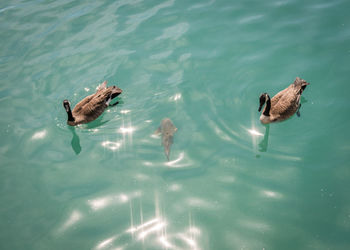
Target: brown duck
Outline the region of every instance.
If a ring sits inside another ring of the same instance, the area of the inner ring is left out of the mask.
[[[271,100],[270,96],[266,93],[261,94],[260,99],[260,105],[258,111],[260,112],[264,104],[266,103],[264,110],[260,117],[261,123],[265,124],[287,120],[290,116],[291,117],[296,111],[298,116],[300,115],[299,110],[301,105],[300,102],[301,95],[304,90],[309,83],[302,79],[297,76],[295,80],[290,86],[276,94]]]
[[[82,100],[74,107],[73,111],[71,111],[70,104],[68,100],[63,100],[63,105],[67,113],[68,117],[67,124],[71,126],[75,126],[81,124],[88,123],[98,118],[110,104],[111,100],[118,96],[118,95],[122,93],[121,89],[115,86],[107,87],[107,81],[104,81],[97,89],[96,93],[93,94],[86,97]],[[118,102],[114,104],[115,106]]]

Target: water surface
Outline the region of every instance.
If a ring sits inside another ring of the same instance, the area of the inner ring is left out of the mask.
[[[4,1],[0,5],[1,48],[0,53],[0,249],[350,249],[350,178],[349,163],[350,143],[349,95],[350,35],[349,2],[344,0],[334,1],[224,1],[220,0],[188,1],[171,0],[163,1],[121,0],[113,1]],[[265,127],[259,123],[258,100],[260,93],[267,92],[272,96],[293,82],[297,75],[310,83],[302,97],[301,117],[294,116],[285,122]],[[72,128],[66,125],[66,115],[61,102],[67,98],[74,105],[84,97],[94,92],[97,85],[105,80],[123,89],[118,105],[110,108],[98,119],[90,124]],[[168,163],[161,145],[161,138],[153,135],[164,117],[169,117],[177,128]]]

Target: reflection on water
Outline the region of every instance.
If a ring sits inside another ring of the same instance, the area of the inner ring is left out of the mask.
[[[176,101],[180,99],[181,99],[182,96],[181,93],[176,93],[175,95],[170,97],[169,100],[172,101]]]
[[[45,130],[41,130],[43,131],[39,131],[33,134],[34,135],[30,138],[33,140],[37,140],[45,138],[47,134],[47,131]]]
[[[302,104],[307,103],[308,102],[306,98],[303,96],[301,96],[300,100],[300,104],[297,115],[298,115],[299,118],[301,115],[301,111],[300,111]]]
[[[130,126],[131,127],[120,127],[118,130],[119,133],[126,134],[132,134],[135,129],[136,128],[134,128]]]
[[[269,190],[263,190],[262,193],[263,196],[271,198],[275,198],[277,199],[282,198],[282,194],[280,194],[280,193]]]
[[[128,232],[133,233],[140,231],[137,237],[138,240],[143,240],[149,235],[156,232],[161,230],[166,226],[166,222],[160,218],[156,218],[152,220],[141,225],[136,228],[132,228],[128,230]]]
[[[171,185],[170,184],[169,190],[175,192],[180,191],[182,189],[181,185],[175,183]]]
[[[263,136],[263,134],[255,128],[254,124],[251,129],[246,129],[251,136],[253,147],[254,150],[256,150],[258,139],[259,137]],[[258,155],[257,157],[259,157]]]
[[[115,236],[111,237],[107,239],[104,240],[97,245],[95,249],[102,249],[112,244],[113,242],[118,236]],[[119,249],[124,249],[122,248],[116,248]]]
[[[131,112],[131,110],[121,110],[120,113],[122,114],[126,114]]]
[[[138,197],[142,194],[138,191],[135,192],[128,195],[121,193],[123,194],[116,195],[112,195],[103,197],[95,198],[97,199],[88,200],[88,202],[87,202],[91,209],[95,211],[102,209],[108,206],[125,203],[126,202],[131,199],[136,198],[134,197]]]
[[[346,209],[350,205],[346,190],[349,186],[347,166],[349,137],[346,126],[350,121],[345,114],[349,104],[346,94],[349,37],[345,18],[350,1],[340,0],[321,9],[314,4],[295,1],[274,0],[247,6],[243,1],[170,1],[119,0],[115,1],[53,1],[33,1],[0,10],[2,48],[0,58],[2,81],[0,85],[1,119],[0,169],[1,223],[2,249],[69,249],[294,249],[305,249],[313,245],[315,249],[340,249],[348,243],[349,216]],[[309,102],[302,96],[301,119],[291,119],[281,125],[260,126],[256,108],[257,94],[265,85],[274,92],[285,87],[285,82],[299,74],[319,84],[306,93]],[[75,127],[66,127],[66,113],[56,101],[71,95],[75,104],[88,92],[92,92],[100,79],[119,80],[124,91],[117,106],[109,108],[94,122]],[[177,117],[179,130],[170,160],[165,160],[159,139],[149,138],[155,126],[164,116]],[[159,194],[159,199],[154,198],[155,189]],[[269,126],[274,130],[269,139]],[[336,233],[328,235],[326,228]],[[318,117],[322,122],[315,125]]]
[[[184,152],[180,152],[180,153],[177,159],[173,160],[174,161],[169,161],[163,164],[169,167],[178,168],[189,166],[192,165],[188,162],[181,162],[183,161],[185,157],[185,153]]]
[[[77,210],[74,210],[71,214],[69,218],[64,222],[62,226],[62,227],[57,231],[62,232],[66,230],[75,224],[80,220],[81,220],[83,216],[81,212]]]
[[[269,134],[270,124],[266,124],[268,125],[265,125],[265,132],[263,140],[259,143],[259,151],[262,152],[266,152],[268,147],[268,140]]]
[[[89,220],[89,217],[93,217],[102,209],[111,208],[119,206],[129,207],[130,217],[129,225],[125,224],[123,229],[101,240],[95,245],[94,249],[124,249],[125,246],[132,247],[132,246],[142,248],[146,246],[156,248],[160,246],[167,249],[200,249],[199,242],[199,238],[201,234],[201,230],[195,224],[190,213],[188,213],[188,221],[184,226],[183,230],[173,232],[174,226],[172,220],[175,218],[168,219],[162,207],[157,194],[155,195],[153,216],[149,217],[149,212],[145,213],[142,208],[141,201],[143,194],[139,191],[135,191],[128,194],[122,193],[114,195],[109,195],[88,200],[86,203],[91,210],[84,213],[84,208],[79,209],[74,209],[58,229],[59,237],[73,226],[77,226],[78,222],[82,224],[84,220]],[[133,209],[133,203],[140,204],[139,209]],[[149,218],[144,221],[144,217]]]
[[[128,140],[128,143],[131,147],[133,144],[133,134],[137,128],[132,126],[131,116],[131,110],[124,109],[126,110],[121,110],[122,118],[121,116],[122,123],[120,127],[118,128],[116,132],[120,134],[122,134],[122,145],[127,145],[126,138],[127,136]],[[127,116],[127,120],[126,118]]]
[[[78,155],[81,151],[82,149],[80,143],[80,139],[76,132],[75,127],[69,127],[69,129],[72,133],[73,137],[72,136],[71,144],[72,148],[76,155]]]
[[[262,136],[263,134],[258,131],[254,129],[251,129],[247,131],[252,135],[257,136]]]
[[[114,141],[110,141],[106,140],[108,141],[104,141],[100,144],[104,147],[113,151],[114,151],[118,150],[121,146],[122,144],[120,142],[116,141],[112,142]]]
[[[132,135],[136,129],[136,128],[131,125],[131,120],[129,116],[129,120],[128,125],[125,125],[125,114],[129,114],[132,110],[121,110],[122,118],[121,117],[122,122],[121,126],[116,130],[117,133],[122,135],[122,138],[118,140],[106,140],[101,143],[103,147],[113,151],[117,151],[118,150],[123,146],[127,145],[126,137],[128,137],[128,141],[130,146],[132,146]]]
[[[133,225],[134,220],[132,208],[130,206],[131,223],[131,227],[125,231],[126,233],[130,233],[136,241],[142,241],[142,244],[145,244],[145,240],[151,241],[155,244],[159,244],[163,247],[169,249],[199,249],[198,242],[198,238],[200,234],[200,229],[195,226],[190,214],[189,215],[189,228],[185,229],[183,232],[171,233],[167,230],[171,223],[169,222],[160,206],[158,197],[156,194],[155,201],[155,217],[151,218],[145,222],[142,221],[144,216],[143,215],[142,208],[140,208],[140,215],[141,221],[139,225]]]
[[[136,241],[142,241],[142,244],[144,244],[146,239],[152,241],[156,244],[158,243],[163,247],[169,249],[200,249],[198,245],[198,238],[200,234],[200,230],[192,224],[193,222],[190,216],[189,227],[182,232],[172,233],[168,233],[166,229],[169,224],[167,222],[164,217],[155,217],[145,222],[127,229],[126,232],[132,234],[135,238]]]

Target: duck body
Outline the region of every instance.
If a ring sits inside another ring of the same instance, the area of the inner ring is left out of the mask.
[[[297,77],[294,82],[285,89],[276,94],[271,100],[267,93],[261,94],[260,99],[260,103],[259,110],[260,112],[262,107],[266,102],[263,112],[260,117],[261,124],[266,124],[270,123],[283,121],[291,117],[295,113],[297,112],[300,107],[300,100],[302,93],[305,89],[307,85],[310,85],[306,81],[298,77]]]
[[[76,125],[88,123],[98,118],[104,111],[109,105],[110,101],[122,93],[121,89],[115,86],[107,87],[107,80],[100,85],[95,93],[84,98],[75,106],[73,110],[71,110],[69,101],[64,99],[63,104],[65,108],[68,116],[67,124],[71,126],[76,126]]]

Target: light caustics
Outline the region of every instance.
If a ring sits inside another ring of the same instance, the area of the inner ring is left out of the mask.
[[[167,167],[177,168],[186,167],[192,165],[189,163],[181,163],[184,159],[185,158],[185,154],[184,152],[180,152],[180,153],[176,159],[175,160],[164,163],[164,165],[169,166]]]
[[[113,243],[113,242],[117,237],[118,236],[114,236],[109,238],[108,238],[102,241],[97,245],[95,249],[101,249],[105,248]]]
[[[263,136],[263,134],[258,131],[254,128],[246,130],[253,136]]]
[[[181,93],[179,93],[175,94],[175,95],[170,97],[169,100],[172,101],[177,101],[181,99],[182,97]]]
[[[126,134],[130,134],[134,132],[133,131],[136,129],[134,128],[130,126],[131,127],[121,127],[118,129],[118,133]]]
[[[159,246],[164,249],[200,249],[199,243],[200,241],[201,230],[195,226],[190,212],[189,215],[189,220],[183,231],[177,231],[169,233],[169,229],[173,228],[162,211],[157,193],[155,196],[154,207],[154,216],[144,221],[145,214],[142,208],[141,199],[140,202],[139,211],[134,211],[132,199],[141,195],[139,191],[136,191],[131,194],[121,194],[113,196],[107,196],[88,201],[89,206],[95,211],[110,205],[117,200],[125,204],[129,204],[130,208],[130,227],[118,233],[118,232],[100,241],[96,244],[95,249],[99,250],[106,249],[125,249],[130,246],[139,247],[139,249],[150,249],[155,248],[155,245]],[[134,213],[139,214],[135,217],[139,218],[140,222],[135,224]],[[128,242],[124,241],[129,238]]]
[[[246,127],[246,130],[251,136],[253,146],[253,150],[257,150],[258,139],[259,137],[263,137],[265,135],[263,134],[255,128],[254,124],[252,127],[253,128],[247,129]]]
[[[166,231],[168,224],[164,218],[160,217],[156,217],[149,220],[140,225],[129,228],[126,232],[136,236],[136,240],[144,243],[146,239],[149,240],[153,240],[153,242],[158,242],[163,247],[169,249],[182,249],[182,247],[175,245],[180,243],[180,245],[186,245],[186,249],[200,249],[198,245],[197,239],[200,234],[200,230],[192,225],[191,224],[192,222],[190,221],[190,227],[181,232],[169,234]]]
[[[45,138],[47,134],[47,131],[45,130],[41,130],[43,131],[39,131],[33,134],[34,135],[30,138],[33,140],[37,140]]]
[[[245,128],[246,130],[252,137],[254,140],[257,137],[263,136],[265,135],[260,132],[260,130],[259,132],[255,126],[255,116],[253,112],[251,115],[251,121],[252,125],[250,129],[249,128]]]
[[[117,151],[116,150],[120,149],[120,148],[122,144],[121,142],[115,141],[110,141],[106,140],[108,141],[104,141],[100,144],[104,147],[113,151]]]
[[[128,137],[129,142],[132,146],[132,135],[136,129],[134,126],[133,128],[130,118],[128,123],[126,126],[125,117],[123,117],[131,112],[131,110],[123,110],[121,111],[122,117],[122,124],[120,128],[118,128],[116,132],[123,135],[123,140],[122,138],[123,145],[126,145],[126,137]]]
[[[149,222],[144,224],[138,227],[136,230],[137,231],[141,229],[141,231],[138,235],[138,238],[139,240],[144,239],[149,235],[153,233],[157,232],[161,230],[166,226],[166,222],[163,220],[157,218]]]
[[[112,195],[103,197],[99,197],[95,199],[88,200],[87,202],[90,208],[95,211],[100,210],[108,206],[113,205],[125,203],[134,198],[141,196],[141,192],[140,191],[136,191],[127,195],[122,193],[117,195]]]
[[[122,114],[126,114],[131,112],[131,110],[121,110],[120,113]]]
[[[83,218],[83,214],[79,211],[78,210],[74,210],[69,217],[63,224],[59,229],[59,230],[57,231],[62,232],[66,230],[74,225]]]
[[[262,191],[261,192],[262,196],[266,196],[265,197],[278,199],[282,198],[282,194],[280,194],[280,193],[269,190],[264,190]]]
[[[120,150],[122,146],[126,145],[126,137],[130,138],[129,139],[129,143],[132,144],[132,136],[133,132],[137,129],[135,127],[131,126],[131,122],[129,122],[128,126],[125,125],[124,116],[122,118],[122,126],[118,128],[116,132],[119,134],[122,134],[122,139],[113,141],[111,140],[106,140],[101,143],[101,145],[105,148],[110,149],[108,150],[115,151]],[[130,110],[122,110],[121,113],[122,114],[124,115],[129,113],[132,111]]]
[[[93,200],[89,200],[88,203],[91,209],[95,211],[102,209],[110,205],[113,200],[113,198],[111,197],[101,197],[103,198],[98,198]]]
[[[142,196],[141,191],[135,191],[127,194],[123,193],[99,197],[87,201],[87,205],[91,208],[91,212],[96,213],[109,206],[124,205],[130,204],[130,227],[125,230],[113,234],[106,238],[101,240],[95,245],[94,249],[102,250],[103,249],[124,249],[131,244],[141,244],[145,246],[160,245],[160,247],[167,249],[200,249],[199,245],[201,232],[199,228],[195,226],[190,213],[189,214],[189,220],[183,231],[168,232],[169,228],[174,229],[166,218],[162,209],[157,195],[156,194],[154,205],[154,216],[144,222],[145,214],[142,209],[142,203],[140,203],[139,219],[141,223],[135,225],[134,212],[138,213],[137,211],[133,211],[132,204],[133,200]],[[62,233],[78,223],[87,215],[78,210],[73,210],[68,218],[59,229],[57,233]],[[132,236],[131,241],[125,242],[127,236]]]
[[[171,249],[199,249],[198,238],[200,235],[200,229],[194,226],[194,224],[190,214],[189,216],[189,227],[182,232],[168,233],[167,229],[170,224],[162,212],[157,195],[156,194],[155,201],[155,217],[143,222],[143,217],[142,206],[140,206],[140,215],[141,223],[138,225],[134,225],[134,222],[132,206],[130,206],[130,214],[131,218],[130,220],[131,224],[130,228],[125,231],[125,233],[131,234],[133,238],[137,241],[145,245],[146,241],[155,244],[160,244],[162,248]]]

